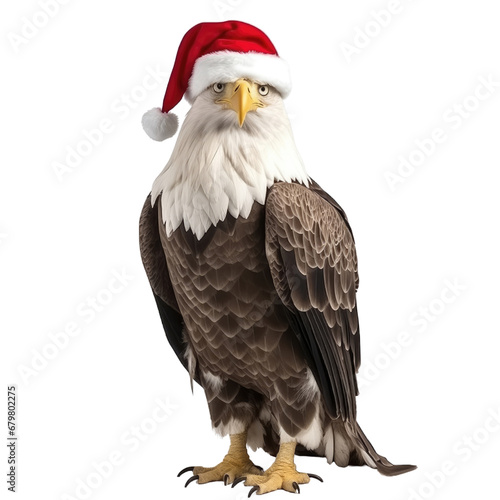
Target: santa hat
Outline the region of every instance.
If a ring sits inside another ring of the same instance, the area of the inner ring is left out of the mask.
[[[162,108],[154,108],[144,114],[142,121],[143,128],[152,139],[161,141],[173,136],[178,129],[178,117],[170,111],[180,102],[184,95],[191,104],[197,96],[212,84],[219,83],[227,83],[242,78],[247,78],[275,87],[285,98],[291,91],[291,81],[287,63],[279,57],[275,47],[265,33],[253,26],[239,21],[226,21],[215,23],[202,23],[195,26],[188,31],[181,42],[165,94]]]

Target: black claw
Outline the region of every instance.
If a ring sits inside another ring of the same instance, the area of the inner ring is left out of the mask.
[[[187,487],[190,483],[199,479],[199,475],[195,475],[191,477],[190,477],[185,484],[185,488],[187,488]]]
[[[310,473],[306,474],[311,478],[312,478],[319,480],[317,481],[324,482],[322,478],[319,476],[315,474],[311,474]]]
[[[233,488],[238,484],[241,482],[245,481],[246,479],[246,477],[240,477],[236,479],[235,479],[232,484],[232,488]]]
[[[223,478],[224,485],[227,486],[229,479],[229,475],[226,473]]]
[[[250,498],[253,493],[259,490],[259,486],[254,486],[250,491],[248,495],[248,498]]]
[[[297,482],[293,482],[292,485],[298,494],[300,494],[300,488]]]
[[[182,470],[178,473],[177,477],[179,477],[185,473],[189,471],[193,471],[195,467],[194,466],[192,467],[187,467]]]

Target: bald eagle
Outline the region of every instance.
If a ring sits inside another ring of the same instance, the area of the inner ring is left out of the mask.
[[[295,144],[281,94],[275,87],[246,77],[230,81],[215,82],[196,97],[186,117],[169,161],[155,181],[140,218],[140,244],[142,257],[168,341],[191,378],[204,388],[213,427],[218,434],[230,437],[230,451],[216,467],[189,467],[180,472],[193,471],[186,485],[195,480],[200,484],[215,481],[237,484],[241,480],[259,494],[279,489],[294,492],[316,475],[298,472],[294,464],[294,454],[324,457],[340,466],[365,464],[388,476],[414,470],[413,465],[394,465],[375,451],[356,421],[357,370],[360,364],[360,340],[356,295],[358,284],[358,265],[353,235],[343,209],[308,176]],[[261,448],[277,458],[266,472],[253,465],[246,447]]]

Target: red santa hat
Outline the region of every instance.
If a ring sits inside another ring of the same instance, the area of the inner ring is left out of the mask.
[[[170,111],[180,102],[184,95],[191,104],[197,96],[212,84],[219,83],[227,83],[242,78],[248,78],[263,84],[268,84],[274,87],[285,97],[291,92],[291,81],[287,63],[279,57],[275,47],[265,33],[250,24],[237,21],[227,21],[214,23],[201,23],[190,29],[181,41],[166,91],[162,108],[154,108],[144,114],[142,121],[143,128],[152,139],[161,141],[173,136],[178,129],[178,117]]]

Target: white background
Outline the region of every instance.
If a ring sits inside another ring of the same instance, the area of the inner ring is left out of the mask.
[[[244,0],[174,2],[158,1],[66,1],[41,28],[26,27],[29,21],[45,22],[39,2],[27,0],[2,4],[0,237],[2,362],[2,420],[6,419],[6,386],[18,384],[18,494],[20,500],[84,498],[76,485],[91,481],[90,499],[245,498],[248,491],[242,484],[233,490],[220,484],[182,486],[187,478],[176,479],[177,470],[190,465],[215,465],[226,452],[227,442],[213,435],[203,394],[198,387],[191,396],[188,377],[168,346],[140,259],[138,247],[138,216],[154,179],[166,162],[176,139],[155,144],[141,131],[141,113],[160,104],[179,42],[186,31],[199,22],[236,18],[257,25],[268,34],[292,69],[295,87],[287,103],[296,139],[311,175],[345,208],[355,234],[360,264],[359,304],[363,361],[360,373],[359,422],[378,451],[395,463],[415,463],[418,471],[389,479],[366,467],[341,469],[321,459],[297,458],[299,471],[319,473],[326,481],[303,486],[301,495],[311,498],[387,499],[476,497],[497,492],[500,428],[498,384],[498,188],[500,112],[499,7],[493,0],[402,0],[384,27],[374,23],[374,13],[396,5],[387,1],[255,2]],[[392,190],[384,176],[417,148],[415,141],[430,138],[437,127],[443,129],[446,139]],[[65,162],[68,148],[84,147],[85,133],[98,127],[104,118],[111,129],[78,165],[58,178],[53,165]],[[55,352],[52,338],[71,323],[80,331]],[[111,455],[122,460],[104,480],[93,467]],[[473,99],[481,77],[498,83],[489,94],[479,88],[483,101]],[[125,273],[126,286],[107,292],[113,273]],[[158,397],[176,406],[162,423],[154,421],[165,415],[155,402]],[[108,303],[92,316],[87,301],[94,296]],[[7,448],[2,444],[2,494],[6,490]],[[451,119],[465,100],[470,110],[468,118]],[[267,468],[272,459],[259,451],[254,461]],[[143,425],[143,442],[131,440],[134,427]],[[163,75],[157,82],[143,78],[157,67]],[[181,119],[189,107],[185,101],[175,109]],[[358,43],[349,60],[342,48]],[[369,30],[364,49],[361,31]],[[273,498],[288,498],[289,493],[279,492]]]

